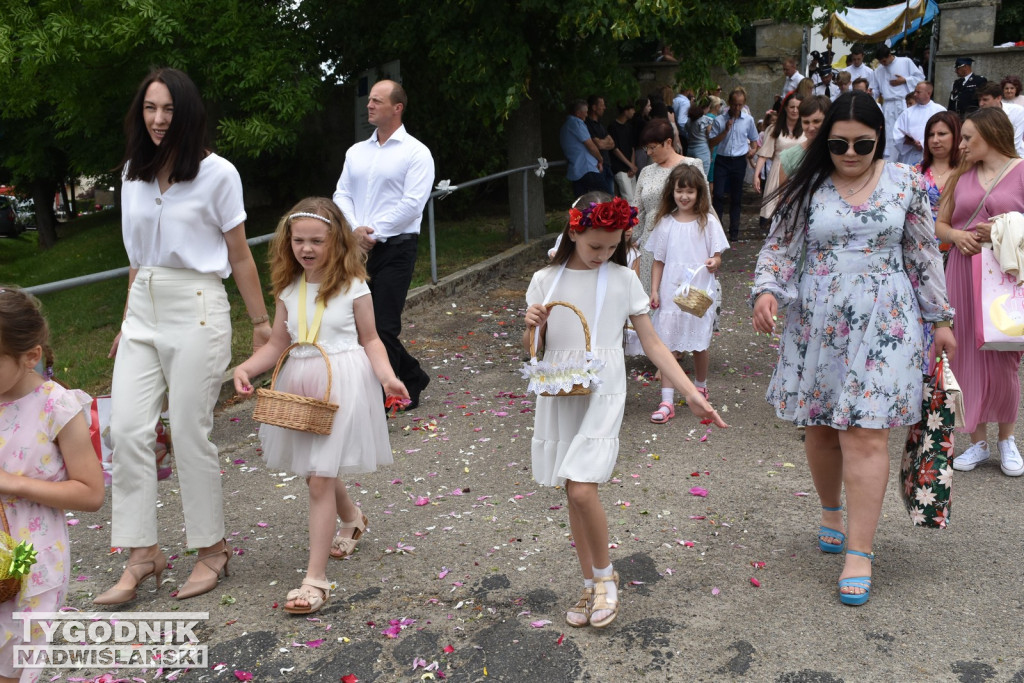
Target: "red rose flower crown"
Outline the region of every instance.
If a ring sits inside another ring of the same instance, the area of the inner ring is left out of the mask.
[[[569,210],[569,229],[574,232],[582,232],[589,228],[599,228],[609,231],[630,229],[638,223],[637,209],[619,196],[609,202],[599,203],[590,203],[588,207],[581,209],[573,208]]]

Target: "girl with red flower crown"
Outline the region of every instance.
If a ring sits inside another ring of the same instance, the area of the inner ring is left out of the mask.
[[[588,357],[597,369],[598,382],[591,382],[591,393],[581,396],[538,396],[532,450],[533,475],[541,485],[566,487],[570,525],[584,580],[584,591],[576,604],[566,612],[566,622],[572,627],[606,627],[618,614],[618,579],[609,558],[607,520],[598,495],[598,484],[609,480],[618,454],[618,435],[625,405],[626,376],[621,333],[627,320],[631,321],[646,354],[686,397],[692,413],[723,428],[727,426],[682,371],[672,355],[658,337],[648,316],[649,300],[635,272],[626,267],[625,231],[637,224],[636,211],[625,200],[598,193],[575,202],[569,220],[551,265],[535,273],[528,290],[524,346],[529,350],[533,328],[538,328],[538,348],[545,347],[544,362],[552,366],[580,364]],[[592,353],[586,352],[577,314],[564,307],[547,307],[550,301],[568,302],[580,309],[590,327]]]

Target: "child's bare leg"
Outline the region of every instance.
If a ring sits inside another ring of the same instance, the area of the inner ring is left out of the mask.
[[[335,498],[334,491],[336,478],[312,476],[307,479],[310,500],[309,519],[309,559],[306,577],[320,581],[326,580],[326,569],[331,542],[335,528]],[[286,607],[305,607],[309,605],[308,601],[300,597],[286,603]]]
[[[573,534],[578,548],[581,537],[585,538],[592,568],[589,575],[598,578],[611,575],[612,569],[608,549],[608,532],[607,519],[598,494],[598,484],[589,482],[567,482],[567,491],[571,509],[575,508],[576,518],[580,531],[573,527]],[[601,610],[592,616],[591,621],[600,620],[609,614],[611,610]],[[617,591],[612,585],[608,584],[608,596],[610,600],[617,600]],[[579,555],[581,563],[585,558]],[[589,574],[584,569],[585,577]]]
[[[347,492],[345,482],[339,478],[335,478],[336,483],[334,491],[335,497],[336,513],[343,522],[351,522],[361,519],[362,512],[353,502]]]
[[[699,387],[702,383],[706,384],[710,362],[710,357],[709,350],[693,351],[695,384]]]

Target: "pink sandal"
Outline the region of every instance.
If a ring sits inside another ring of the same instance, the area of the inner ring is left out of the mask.
[[[675,413],[674,406],[668,402],[661,402],[656,411],[652,413],[650,420],[652,423],[659,424],[667,423],[671,419],[675,417]]]

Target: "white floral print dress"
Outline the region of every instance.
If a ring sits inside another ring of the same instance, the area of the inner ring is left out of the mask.
[[[924,363],[922,321],[952,320],[927,192],[920,179],[906,165],[887,163],[870,198],[859,206],[848,206],[827,178],[802,211],[788,210],[777,217],[758,258],[751,300],[768,291],[776,296],[785,315],[778,362],[766,395],[779,417],[801,425],[823,425],[845,430],[849,427],[888,428],[916,423],[920,418]]]

